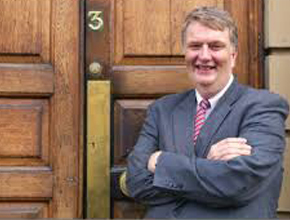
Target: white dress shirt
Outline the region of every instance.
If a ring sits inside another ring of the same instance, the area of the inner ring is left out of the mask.
[[[233,74],[231,74],[228,82],[224,88],[218,93],[214,96],[207,100],[210,102],[210,107],[207,111],[205,117],[207,118],[215,107],[219,100],[225,93],[228,89],[232,83],[234,79]],[[196,98],[198,106],[202,100],[203,98],[197,90],[196,91]]]

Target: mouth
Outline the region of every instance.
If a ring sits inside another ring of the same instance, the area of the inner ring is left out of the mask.
[[[207,71],[216,69],[216,66],[214,65],[207,65],[197,64],[196,63],[195,68],[202,71]]]

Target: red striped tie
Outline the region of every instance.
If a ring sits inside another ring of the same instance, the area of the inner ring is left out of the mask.
[[[205,119],[206,111],[210,108],[210,104],[208,100],[204,99],[200,102],[200,103],[198,107],[197,112],[195,118],[195,123],[194,121],[195,128],[194,130],[193,141],[195,145],[196,141],[201,129],[205,122],[206,117]]]

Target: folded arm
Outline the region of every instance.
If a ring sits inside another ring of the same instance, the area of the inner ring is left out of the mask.
[[[189,157],[171,152],[163,152],[158,154],[155,158],[151,169],[149,164],[151,155],[158,151],[158,134],[157,117],[152,109],[148,109],[148,115],[138,141],[128,160],[128,168],[127,185],[131,196],[142,202],[150,204],[160,204],[170,202],[180,198],[192,200],[216,207],[237,206],[246,204],[261,192],[265,187],[267,182],[271,182],[274,177],[275,173],[280,172],[282,164],[282,156],[285,144],[284,137],[284,122],[288,112],[288,106],[279,98],[267,103],[259,103],[247,112],[241,125],[239,136],[248,141],[244,145],[249,147],[234,147],[230,150],[225,146],[231,142],[221,144],[217,143],[212,146],[206,158]]]
[[[162,204],[174,201],[176,197],[172,190],[164,189],[153,185],[154,175],[152,172],[147,169],[148,162],[150,157],[154,152],[158,151],[158,129],[155,112],[152,110],[152,106],[150,106],[147,111],[147,116],[144,123],[137,142],[133,150],[130,154],[128,158],[127,174],[126,185],[130,196],[143,203],[148,204]]]
[[[153,186],[169,189],[173,188],[185,198],[217,207],[236,206],[244,205],[261,193],[274,180],[277,173],[281,172],[282,162],[282,155],[284,151],[285,144],[284,135],[284,125],[285,119],[288,113],[288,105],[281,99],[274,99],[266,103],[258,103],[246,112],[240,128],[240,132],[239,136],[245,138],[252,149],[251,155],[247,156],[235,156],[236,152],[232,154],[227,154],[231,160],[216,158],[209,153],[208,158],[188,157],[169,152],[162,152],[159,157],[155,172]]]

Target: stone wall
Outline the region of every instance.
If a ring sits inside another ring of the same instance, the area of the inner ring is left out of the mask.
[[[287,99],[290,104],[290,9],[290,0],[264,0],[264,26],[265,34],[264,32],[265,45],[264,43],[266,57],[265,58],[265,73],[266,87],[272,91],[278,93]],[[290,117],[289,117],[286,124],[287,136],[287,147],[284,160],[285,168],[282,192],[279,203],[279,211],[282,217],[290,218],[290,146]]]

